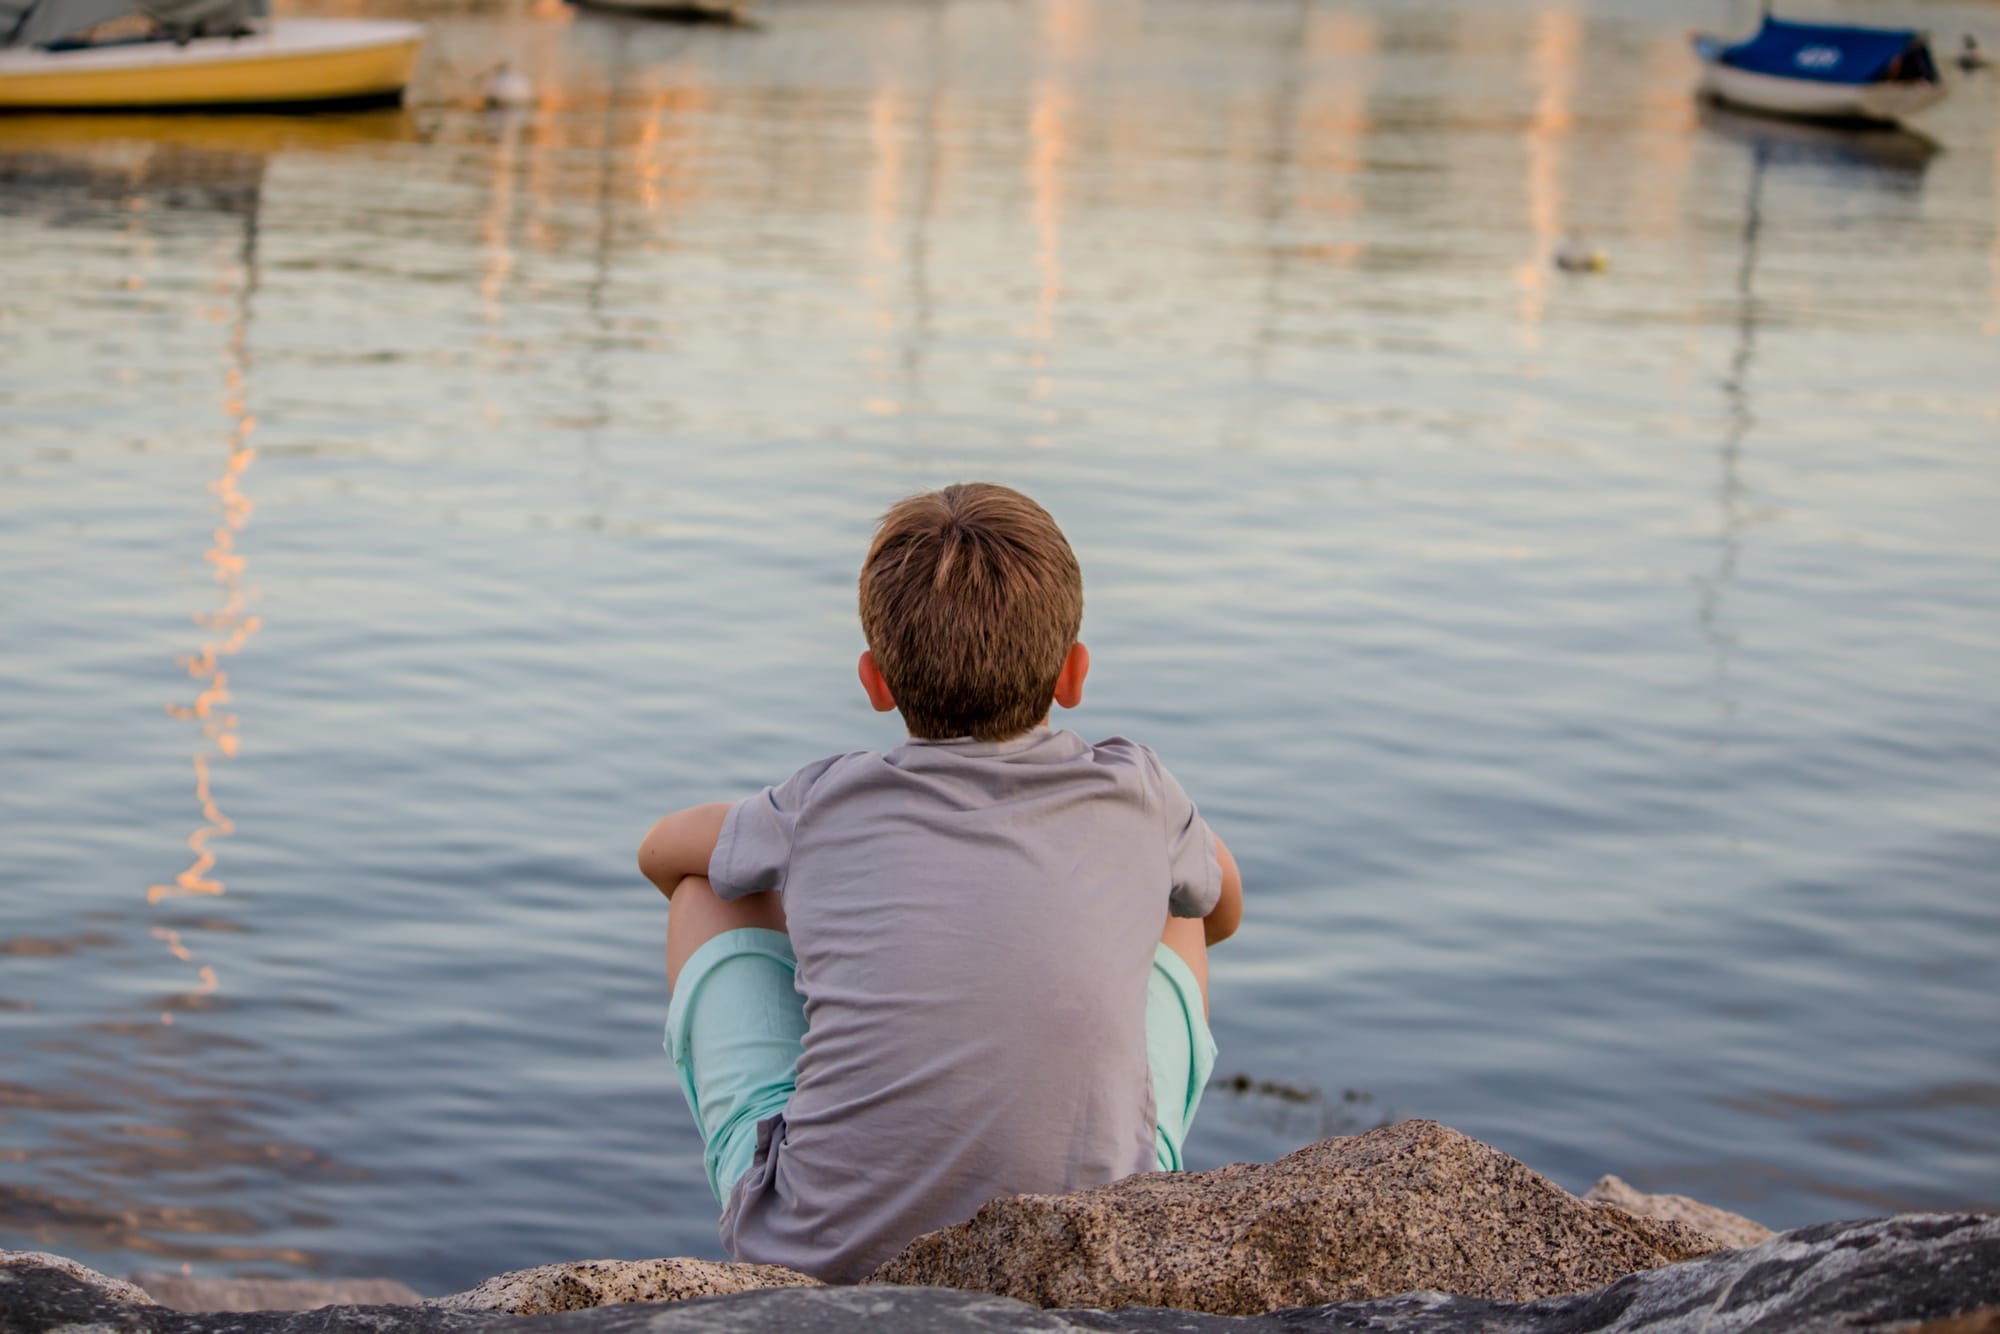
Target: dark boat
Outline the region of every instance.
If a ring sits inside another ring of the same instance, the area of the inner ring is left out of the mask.
[[[1925,34],[1914,30],[1800,23],[1777,19],[1767,13],[1757,34],[1733,45],[1710,35],[1696,34],[1692,41],[1702,64],[1701,91],[1713,99],[1743,109],[1796,118],[1853,123],[1891,124],[1940,100],[1946,92]]]

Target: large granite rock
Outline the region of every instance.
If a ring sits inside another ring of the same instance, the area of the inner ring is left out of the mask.
[[[1775,1235],[1771,1229],[1741,1215],[1678,1194],[1651,1194],[1638,1191],[1616,1175],[1605,1175],[1581,1198],[1591,1203],[1612,1205],[1636,1216],[1683,1223],[1715,1240],[1721,1246],[1734,1249],[1760,1244]]]
[[[2000,1307],[1991,1307],[1981,1311],[1900,1327],[1902,1334],[2000,1334]]]
[[[306,1313],[183,1313],[112,1294],[130,1288],[73,1264],[14,1264],[0,1252],[0,1329],[10,1334],[333,1334],[730,1334],[734,1331],[793,1330],[817,1334],[911,1334],[940,1330],[993,1334],[1331,1334],[1750,1334],[1838,1329],[1923,1334],[1995,1334],[2000,1326],[2000,1217],[1961,1215],[1914,1215],[1801,1229],[1762,1244],[1632,1275],[1592,1292],[1515,1305],[1428,1293],[1235,1317],[1141,1308],[1106,1311],[1045,1311],[1002,1297],[931,1288],[861,1287],[763,1290],[676,1303],[618,1305],[531,1318],[423,1305],[325,1308]]]
[[[1350,1137],[1326,1140],[1270,1164],[1237,1164],[1201,1174],[1141,1174],[1099,1189],[1060,1196],[1014,1196],[989,1202],[967,1223],[924,1235],[877,1270],[868,1281],[986,1291],[1046,1307],[1157,1306],[1231,1315],[1429,1290],[1513,1303],[1591,1289],[1632,1273],[1714,1252],[1720,1244],[1683,1224],[1639,1218],[1614,1207],[1587,1205],[1507,1155],[1433,1121],[1408,1121]]]
[[[677,1301],[776,1287],[820,1286],[819,1280],[782,1266],[719,1262],[677,1257],[645,1260],[597,1260],[552,1264],[489,1278],[470,1290],[434,1300],[431,1304],[446,1310],[503,1312],[520,1316],[578,1310],[619,1303]]]

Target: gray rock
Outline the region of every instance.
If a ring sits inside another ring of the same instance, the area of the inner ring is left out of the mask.
[[[190,1313],[114,1299],[107,1288],[77,1275],[69,1269],[50,1267],[1,1270],[0,1329],[7,1334],[696,1334],[780,1330],[811,1334],[886,1334],[947,1330],[979,1334],[1067,1334],[1089,1328],[1004,1298],[945,1290],[872,1287],[770,1289],[676,1303],[610,1305],[556,1315],[521,1317],[494,1312],[450,1310],[432,1302],[400,1306],[330,1307],[308,1312]],[[1237,1322],[1208,1320],[1218,1333],[1234,1334]]]
[[[1408,1121],[1349,1137],[1326,1140],[1270,1164],[1237,1164],[1201,1174],[1141,1174],[1099,1189],[1060,1196],[1014,1196],[989,1202],[967,1223],[924,1235],[867,1280],[993,1292],[1048,1308],[1154,1306],[1232,1315],[1430,1290],[1495,1301],[1517,1302],[1591,1289],[1631,1273],[1714,1252],[1719,1244],[1682,1224],[1638,1218],[1612,1206],[1589,1206],[1505,1154],[1432,1121]]]
[[[341,1279],[217,1278],[141,1273],[131,1279],[160,1304],[182,1312],[305,1311],[327,1306],[406,1304],[422,1301],[421,1295],[403,1283],[388,1279]]]
[[[1345,1334],[1350,1331],[1408,1334],[1753,1334],[1833,1329],[1895,1331],[1899,1334],[1997,1334],[2000,1317],[2000,1217],[1964,1215],[1914,1215],[1801,1229],[1757,1246],[1632,1275],[1593,1292],[1515,1305],[1428,1292],[1237,1318],[1139,1307],[1112,1311],[1040,1310],[1011,1299],[952,1290],[879,1286],[770,1289],[676,1303],[615,1305],[536,1318],[444,1309],[438,1305],[334,1307],[303,1313],[183,1313],[108,1295],[123,1286],[74,1264],[0,1266],[0,1329],[9,1334],[371,1334],[706,1334],[774,1330],[816,1334],[909,1334],[941,1330],[994,1334]]]
[[[432,1304],[447,1310],[499,1312],[530,1315],[587,1309],[610,1304],[685,1300],[774,1287],[820,1286],[816,1279],[782,1266],[719,1262],[679,1257],[643,1260],[595,1260],[552,1264],[489,1278],[472,1289],[435,1300]]]
[[[141,1293],[139,1301],[118,1300],[107,1288],[63,1269],[25,1265],[0,1269],[0,1330],[7,1334],[472,1334],[489,1328],[493,1318],[519,1325],[517,1318],[440,1311],[424,1305],[338,1306],[303,1312],[180,1312],[153,1303]]]
[[[113,1301],[141,1305],[153,1305],[155,1300],[139,1287],[129,1282],[100,1273],[66,1257],[45,1252],[28,1252],[0,1250],[0,1284],[24,1281],[10,1271],[55,1270],[101,1292]]]
[[[589,1334],[766,1334],[773,1330],[793,1334],[1082,1334],[1082,1329],[1059,1313],[1045,1312],[1006,1298],[937,1289],[847,1286],[762,1291],[667,1306],[614,1308],[590,1314],[601,1319],[618,1310],[631,1313],[631,1323],[589,1325]]]
[[[1615,1175],[1605,1175],[1582,1198],[1588,1202],[1608,1204],[1640,1217],[1681,1222],[1714,1239],[1722,1246],[1734,1249],[1760,1244],[1775,1235],[1770,1228],[1740,1215],[1678,1194],[1651,1194],[1638,1191]]]
[[[1779,1331],[1875,1330],[1914,1334],[1927,1323],[1939,1324],[1930,1334],[1959,1334],[1958,1324],[1973,1332],[2000,1301],[2000,1217],[1978,1214],[1908,1215],[1858,1222],[1824,1224],[1778,1235],[1766,1243],[1628,1277],[1596,1291],[1509,1307],[1428,1293],[1375,1302],[1278,1313],[1269,1318],[1290,1331],[1381,1331],[1385,1334],[1697,1334],[1774,1334]]]

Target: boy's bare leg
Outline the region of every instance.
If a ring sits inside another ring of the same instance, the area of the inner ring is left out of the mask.
[[[666,948],[666,969],[670,990],[676,983],[682,967],[701,945],[723,932],[743,928],[758,928],[784,932],[788,928],[779,895],[770,892],[751,894],[735,900],[724,900],[716,896],[706,876],[689,876],[682,879],[670,897],[669,921]],[[1205,978],[1205,964],[1197,975]]]
[[[1208,962],[1205,924],[1203,919],[1174,917],[1169,916],[1160,940],[1182,958],[1194,975],[1200,987],[1204,1010],[1204,1019],[1208,1018]]]

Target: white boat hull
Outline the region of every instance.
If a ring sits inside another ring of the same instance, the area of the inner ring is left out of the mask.
[[[1940,83],[1910,81],[1846,84],[1771,75],[1744,70],[1710,59],[1702,60],[1701,92],[1722,103],[1764,113],[1808,119],[1870,122],[1890,124],[1934,104],[1945,95]]]
[[[160,109],[197,106],[289,106],[393,100],[408,82],[423,35],[422,25],[402,21],[284,17],[264,31],[240,37],[122,43],[72,49],[17,48],[0,51],[0,109]]]

